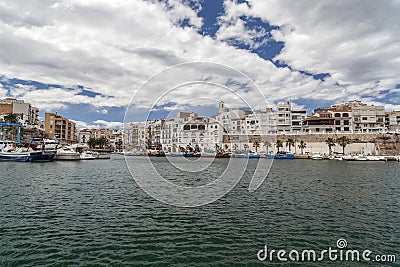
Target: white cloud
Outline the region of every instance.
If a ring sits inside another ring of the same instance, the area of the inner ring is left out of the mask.
[[[380,85],[375,89],[394,88],[399,81],[396,74],[400,69],[400,16],[400,1],[389,1],[360,0],[352,1],[341,0],[335,1],[309,1],[302,0],[298,1],[278,0],[249,0],[250,7],[242,4],[238,5],[226,0],[227,11],[232,14],[227,16],[247,15],[261,18],[273,25],[281,27],[273,32],[274,39],[284,42],[285,46],[283,50],[275,59],[285,62],[295,69],[307,71],[315,74],[320,73],[330,73],[334,80],[343,84],[351,84],[361,88],[372,81],[381,81]]]
[[[395,2],[355,1],[295,1],[250,0],[250,6],[226,1],[226,22],[219,31],[217,40],[199,35],[196,31],[203,23],[194,10],[176,0],[170,0],[167,5],[158,1],[117,1],[95,0],[86,1],[66,0],[56,2],[48,0],[38,2],[24,1],[0,1],[0,64],[1,74],[22,79],[62,85],[66,88],[51,88],[47,90],[32,90],[28,87],[19,87],[12,92],[42,109],[64,108],[69,104],[89,104],[100,110],[116,106],[125,106],[141,84],[152,75],[174,64],[190,61],[205,61],[222,63],[239,69],[252,78],[271,101],[290,97],[319,98],[333,100],[351,95],[362,96],[366,91],[372,93],[384,89],[393,89],[398,80],[399,60],[399,10]],[[323,81],[316,80],[295,70],[280,68],[254,54],[230,46],[222,41],[240,37],[254,47],[254,39],[266,34],[261,31],[247,31],[239,15],[259,17],[281,27],[274,32],[272,37],[285,42],[285,48],[276,59],[283,60],[295,69],[318,73],[328,72],[332,75]],[[185,94],[175,94],[172,100],[181,104],[190,98],[205,96],[201,91],[188,90]],[[165,83],[161,82],[142,95],[144,103],[159,93]],[[102,95],[94,97],[82,95],[78,89],[65,89],[80,84]],[[182,28],[176,25],[186,19],[189,26]],[[179,80],[179,73],[174,77],[167,77],[169,81]],[[348,84],[344,91],[336,82]],[[218,92],[208,95],[218,101]],[[381,80],[375,88],[375,80]]]
[[[100,120],[97,120],[93,122],[98,126],[96,127],[112,129],[117,128],[123,128],[123,125],[125,125],[121,122],[116,122]]]

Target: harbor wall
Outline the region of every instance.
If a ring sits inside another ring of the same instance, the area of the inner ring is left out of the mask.
[[[295,140],[295,147],[292,146],[290,151],[297,154],[301,154],[301,151],[298,146],[301,141],[306,142],[306,147],[303,151],[303,153],[313,153],[318,152],[322,154],[329,154],[329,149],[325,141],[329,138],[336,139],[340,137],[345,136],[349,139],[351,143],[345,147],[345,154],[385,155],[400,155],[400,136],[397,134],[386,134],[381,133],[377,134],[317,134],[295,135],[229,135],[225,135],[223,139],[225,147],[232,150],[236,149],[243,150],[247,148],[255,152],[254,142],[258,142],[259,144],[257,151],[264,154],[268,148],[268,152],[273,153],[277,152],[275,145],[277,140],[281,140],[283,143],[283,148],[280,148],[280,151],[289,151],[286,142],[289,138]],[[340,145],[336,144],[332,148],[332,152],[337,153],[342,153],[343,149]],[[269,147],[266,147],[265,143],[273,144]]]

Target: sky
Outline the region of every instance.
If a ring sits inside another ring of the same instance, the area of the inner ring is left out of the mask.
[[[41,116],[46,112],[54,112],[76,121],[79,127],[95,126],[113,128],[121,126],[126,112],[128,121],[138,121],[166,116],[173,110],[194,110],[205,116],[215,113],[217,103],[221,100],[233,107],[242,107],[245,102],[256,109],[290,99],[295,108],[306,108],[309,113],[316,108],[327,107],[334,103],[351,100],[360,100],[368,104],[383,105],[389,110],[400,110],[400,0],[346,0],[253,0],[243,1],[221,0],[128,0],[124,1],[94,0],[50,0],[34,1],[28,0],[10,1],[0,0],[0,98],[11,97],[22,99],[39,108]]]

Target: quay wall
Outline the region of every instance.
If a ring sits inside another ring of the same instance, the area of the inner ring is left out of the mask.
[[[275,145],[277,140],[283,141],[283,148],[280,148],[281,151],[289,151],[286,142],[289,138],[295,140],[295,147],[291,147],[290,151],[297,154],[301,154],[301,151],[298,147],[300,141],[304,141],[307,147],[303,149],[303,153],[311,153],[318,152],[324,154],[329,154],[329,150],[325,141],[328,137],[334,139],[345,136],[349,139],[351,143],[345,147],[345,154],[359,154],[359,153],[367,155],[400,155],[400,135],[378,133],[380,134],[316,134],[294,135],[242,135],[238,136],[230,135],[225,135],[223,140],[225,145],[230,149],[235,149],[244,150],[247,146],[250,150],[255,151],[254,142],[256,141],[260,143],[260,145],[257,149],[258,152],[263,153],[267,151],[271,153],[276,153],[277,151]],[[337,153],[342,153],[342,147],[337,144],[332,148],[332,152]],[[273,144],[269,147],[264,146],[265,142]]]

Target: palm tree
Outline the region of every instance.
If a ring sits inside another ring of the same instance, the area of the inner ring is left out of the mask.
[[[100,148],[104,148],[108,143],[109,142],[107,138],[103,136],[104,137],[99,137],[101,138],[97,139],[98,144]]]
[[[236,144],[234,144],[233,147],[235,154],[238,149],[238,145]]]
[[[303,150],[307,147],[307,144],[302,140],[301,140],[299,145],[297,146],[300,148],[301,152],[301,154],[303,154]]]
[[[283,144],[282,140],[277,140],[276,143],[277,152],[279,153],[280,152],[280,148],[284,147],[283,146]]]
[[[341,136],[343,137],[340,137],[336,139],[336,143],[340,145],[341,146],[343,150],[343,155],[345,151],[345,147],[349,144],[351,143],[350,139],[345,136]]]
[[[248,144],[244,144],[244,148],[246,152],[247,151],[249,147]]]
[[[94,148],[96,144],[96,139],[92,137],[91,136],[87,142],[87,146],[88,145],[90,149]]]
[[[4,120],[5,122],[14,123],[18,123],[18,115],[14,113],[8,113],[8,114],[4,116]]]
[[[286,142],[286,148],[287,146],[289,148],[289,152],[291,152],[291,147],[296,145],[295,144],[295,143],[293,139],[292,138],[288,138],[288,140]]]
[[[260,147],[260,142],[258,141],[253,141],[253,147],[255,147],[255,151],[257,154],[257,148]]]
[[[265,141],[267,142],[264,142],[264,147],[266,147],[266,153],[268,154],[269,153],[269,149],[272,145],[269,141]]]
[[[329,155],[333,154],[332,153],[332,147],[336,146],[335,145],[335,141],[334,138],[327,138],[325,141],[329,149]]]

